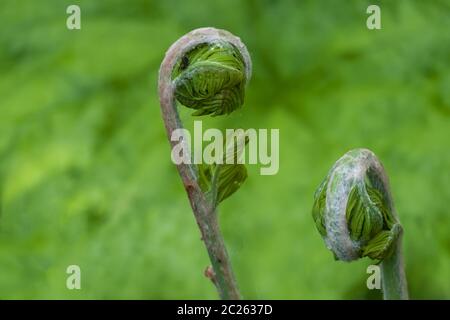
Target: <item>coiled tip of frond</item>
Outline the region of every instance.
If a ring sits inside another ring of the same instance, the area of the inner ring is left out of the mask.
[[[175,97],[182,105],[196,110],[193,116],[210,115],[214,116],[228,114],[241,107],[244,101],[245,87],[251,76],[251,62],[249,54],[245,46],[239,38],[226,31],[213,28],[201,28],[192,31],[181,38],[171,46],[161,66],[160,75],[160,86],[162,80],[169,80]],[[161,79],[167,76],[170,72],[170,78]]]
[[[327,246],[334,254],[338,260],[350,261],[367,256],[373,259],[382,260],[391,254],[393,245],[397,240],[402,230],[395,213],[389,188],[387,177],[381,164],[373,152],[366,149],[356,149],[348,152],[336,162],[315,193],[312,214],[318,230],[324,239]]]

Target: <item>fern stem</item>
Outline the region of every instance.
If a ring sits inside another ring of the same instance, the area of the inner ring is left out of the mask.
[[[402,250],[402,235],[400,235],[395,245],[394,251],[390,257],[384,259],[381,264],[383,296],[385,300],[405,300],[409,299],[407,286],[407,282],[404,269],[403,257]]]

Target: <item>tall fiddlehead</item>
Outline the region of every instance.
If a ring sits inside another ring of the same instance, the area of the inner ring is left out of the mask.
[[[159,73],[159,95],[162,114],[168,137],[173,148],[178,142],[171,139],[173,131],[184,128],[178,114],[176,101],[185,106],[194,110],[193,116],[211,115],[215,116],[226,115],[241,107],[244,100],[245,87],[251,76],[251,61],[248,51],[239,38],[226,31],[213,28],[200,28],[192,31],[182,37],[169,48],[161,65]],[[177,167],[182,180],[211,261],[213,273],[208,272],[218,290],[220,297],[224,299],[239,299],[240,295],[217,219],[217,204],[237,190],[247,177],[245,167],[241,164],[227,164],[197,165],[189,163],[179,163]],[[224,154],[224,158],[230,155]]]
[[[372,151],[365,149],[356,149],[348,152],[336,162],[315,193],[312,214],[317,228],[327,246],[333,253],[337,260],[350,261],[364,257],[368,257],[381,262],[383,295],[385,299],[408,299],[407,285],[402,256],[402,228],[395,210],[387,176],[382,165]]]

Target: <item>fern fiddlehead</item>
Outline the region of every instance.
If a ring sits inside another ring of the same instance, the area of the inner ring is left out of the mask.
[[[178,112],[176,101],[188,108],[194,109],[193,116],[202,116],[206,115],[217,116],[228,114],[241,107],[244,101],[245,87],[251,76],[251,63],[250,56],[245,46],[239,38],[226,31],[213,28],[201,28],[192,31],[180,38],[169,48],[161,65],[159,73],[159,95],[162,114],[167,134],[173,148],[177,142],[171,140],[174,130],[183,128]],[[246,168],[240,164],[231,164],[215,163],[211,165],[198,165],[187,163],[179,163],[177,167],[188,195],[194,214],[211,261],[214,277],[214,283],[222,299],[239,299],[240,295],[217,219],[216,207],[219,203],[237,190],[247,177]]]
[[[383,167],[373,152],[366,149],[356,149],[348,152],[336,162],[315,193],[312,214],[317,228],[327,246],[333,253],[337,260],[350,261],[364,257],[368,257],[381,262],[383,294],[385,299],[407,299],[408,295],[401,248],[402,235],[403,231],[396,213],[389,187],[388,179]]]
[[[194,47],[183,55],[181,59],[177,62],[173,69],[172,78],[175,88],[175,95],[178,101],[185,106],[196,110],[192,116],[211,115],[217,116],[231,113],[243,104],[246,80],[245,63],[243,58],[237,47],[227,41],[221,40],[214,40],[207,43],[202,43]]]

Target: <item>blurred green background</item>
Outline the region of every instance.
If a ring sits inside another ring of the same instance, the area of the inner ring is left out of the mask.
[[[368,147],[378,155],[389,174],[396,206],[405,229],[404,250],[411,298],[450,298],[450,174],[450,64],[449,1],[261,1],[253,0],[191,1],[9,1],[2,0],[0,10],[0,298],[164,299],[169,298],[212,299],[217,297],[215,289],[202,273],[209,262],[178,173],[170,159],[170,151],[161,118],[157,93],[157,72],[167,47],[181,36],[196,27],[211,26],[227,29],[242,38],[252,55],[254,68],[243,109],[227,117],[204,118],[205,125],[223,128],[280,128],[280,170],[276,176],[259,176],[259,166],[248,166],[249,178],[239,191],[221,205],[220,221],[243,297],[257,299],[351,299],[381,298],[380,292],[366,290],[366,268],[372,261],[365,259],[353,263],[335,262],[316,230],[311,215],[313,193],[334,162],[350,148]],[[383,30],[371,31],[366,28],[367,5],[380,4]],[[66,29],[66,7],[71,4],[81,5],[81,31]],[[81,266],[81,290],[66,289],[66,267],[72,263]],[[188,128],[193,121],[185,107],[181,114]]]

